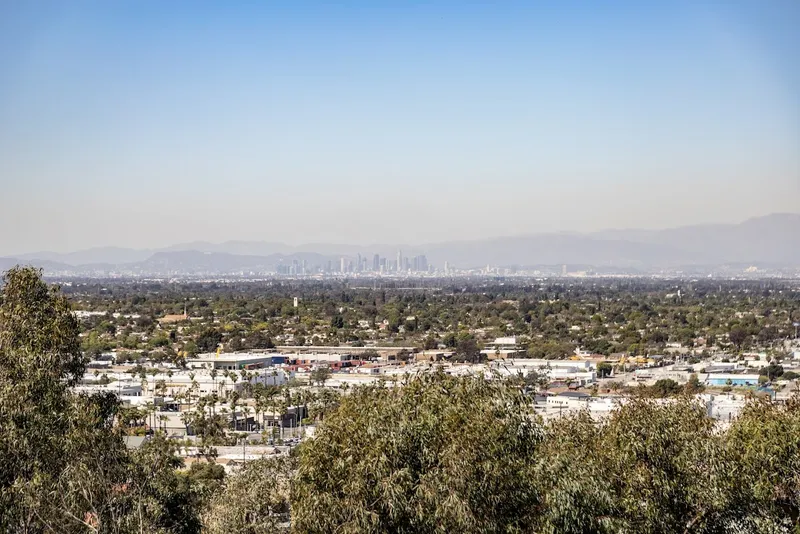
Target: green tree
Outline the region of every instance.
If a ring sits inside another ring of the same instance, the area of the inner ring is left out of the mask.
[[[688,394],[693,395],[704,391],[705,387],[700,381],[696,373],[692,373],[689,378],[689,379],[684,387],[684,391]]]
[[[197,346],[199,351],[204,352],[214,352],[222,341],[223,337],[222,333],[213,328],[208,328],[200,334],[196,341]]]
[[[768,381],[771,381],[782,376],[784,374],[784,370],[783,366],[772,362],[769,366],[764,367],[760,370],[759,375],[766,377]]]
[[[209,534],[270,534],[288,532],[289,516],[290,484],[292,473],[292,460],[288,459],[266,459],[249,462],[240,473],[228,478],[223,491],[217,493],[211,501],[210,506],[204,515],[205,532]]]
[[[745,329],[740,326],[736,326],[729,331],[729,338],[732,343],[737,347],[737,349],[741,350],[745,343],[750,337],[748,333]]]
[[[688,399],[679,399],[668,404],[646,399],[634,399],[617,410],[602,428],[602,437],[598,445],[604,453],[601,462],[605,469],[604,478],[611,481],[611,486],[603,485],[612,491],[614,514],[624,526],[623,532],[651,533],[676,532],[702,532],[707,520],[713,517],[716,506],[713,479],[709,472],[709,463],[714,456],[714,423],[706,414],[704,406]]]
[[[650,387],[650,392],[657,397],[666,397],[677,394],[681,391],[680,385],[672,379],[658,379],[654,385]]]
[[[598,377],[603,378],[607,377],[611,375],[613,371],[613,367],[610,363],[602,362],[597,365],[597,371]]]
[[[528,406],[518,391],[479,379],[449,377],[440,372],[413,379],[403,387],[390,388],[379,385],[360,388],[342,398],[339,408],[329,414],[313,439],[300,447],[298,470],[292,495],[292,527],[302,532],[513,532],[526,528],[538,505],[537,494],[525,474],[540,437],[538,426],[530,420]]]
[[[325,366],[318,366],[311,371],[309,379],[313,383],[315,383],[321,386],[324,386],[326,381],[331,377],[331,371],[329,367]]]
[[[69,388],[82,377],[85,362],[79,348],[77,325],[66,300],[56,289],[46,286],[37,270],[16,267],[6,274],[0,300],[0,466],[0,529],[4,532],[122,532],[157,531],[185,532],[172,519],[179,517],[176,506],[182,497],[176,492],[150,491],[161,476],[172,476],[174,455],[167,452],[158,458],[158,465],[145,470],[141,458],[129,455],[118,432],[113,427],[119,403],[113,395],[74,395]],[[190,505],[185,511],[184,519],[195,513]],[[156,509],[169,510],[164,514],[155,513]]]
[[[460,338],[456,346],[456,352],[454,357],[457,361],[461,361],[473,363],[480,363],[483,359],[483,355],[482,355],[475,339],[470,335]]]

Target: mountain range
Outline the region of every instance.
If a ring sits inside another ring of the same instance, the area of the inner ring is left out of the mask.
[[[430,264],[441,267],[447,262],[453,267],[470,268],[486,266],[529,266],[575,264],[607,268],[649,269],[745,264],[791,267],[800,266],[800,214],[775,214],[747,220],[739,224],[694,225],[662,230],[609,230],[591,233],[552,233],[417,245],[379,244],[367,246],[327,244],[311,244],[292,246],[281,243],[254,241],[230,241],[218,244],[201,241],[178,244],[160,249],[133,249],[114,247],[101,247],[67,253],[39,252],[0,258],[0,270],[18,264],[31,264],[43,268],[46,273],[103,275],[122,272],[136,275],[269,273],[284,265],[305,261],[309,267],[326,266],[329,261],[336,267],[341,257],[354,258],[359,254],[370,262],[375,253],[393,260],[399,249],[407,257],[425,253]]]

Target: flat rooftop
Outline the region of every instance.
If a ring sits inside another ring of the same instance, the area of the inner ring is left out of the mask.
[[[248,353],[222,353],[218,355],[212,353],[207,354],[201,354],[191,360],[192,361],[207,362],[237,362],[260,361],[267,359],[270,359],[275,356],[281,356],[280,354],[266,353],[262,354]]]

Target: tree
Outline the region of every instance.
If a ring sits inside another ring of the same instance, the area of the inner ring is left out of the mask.
[[[443,341],[444,345],[449,348],[455,348],[457,343],[457,338],[455,334],[456,333],[450,332],[444,336]]]
[[[472,336],[466,336],[458,341],[456,348],[455,359],[458,361],[462,361],[472,363],[479,363],[483,358],[476,341]]]
[[[613,366],[606,362],[602,362],[597,365],[597,373],[599,378],[603,378],[607,377],[611,375],[613,371]]]
[[[331,374],[330,368],[326,366],[319,366],[311,371],[309,378],[312,383],[316,383],[321,386],[324,386],[325,382],[330,378]]]
[[[167,530],[182,532],[175,523],[169,527],[155,510],[168,508],[168,501],[177,504],[181,498],[177,492],[158,493],[148,490],[161,474],[174,475],[174,468],[144,470],[139,457],[129,455],[118,432],[113,427],[119,404],[114,394],[75,395],[68,388],[82,378],[85,363],[79,348],[77,325],[66,300],[56,289],[46,286],[37,270],[16,267],[6,274],[0,300],[0,451],[0,529],[4,532],[58,532],[115,531],[122,532]],[[159,466],[175,457],[170,453],[160,457]],[[176,508],[167,514],[177,518]]]
[[[538,372],[534,370],[529,370],[523,378],[523,382],[526,387],[540,389],[545,389],[550,382],[548,377],[547,372]]]
[[[760,376],[765,376],[769,382],[782,376],[784,373],[784,369],[781,365],[774,363],[770,363],[770,365],[762,368],[759,373]]]
[[[241,339],[238,335],[233,335],[227,345],[227,349],[232,352],[236,352],[242,350],[244,346]]]
[[[57,288],[50,288],[42,281],[40,272],[34,269],[16,267],[5,274],[0,305],[0,364],[8,374],[22,374],[35,369],[47,379],[66,380],[67,385],[74,385],[84,375],[86,360],[81,353],[78,339],[79,329],[68,302],[64,296],[59,293]],[[30,359],[24,357],[24,353],[31,354]]]
[[[245,338],[244,344],[245,348],[252,349],[270,349],[276,347],[270,337],[262,331],[255,331]]]
[[[403,362],[407,362],[411,357],[411,353],[406,349],[402,349],[397,353],[396,358],[397,360]]]
[[[183,351],[186,357],[195,357],[199,353],[199,349],[197,345],[194,341],[190,340],[186,342],[183,348]]]
[[[204,515],[205,532],[209,534],[268,534],[288,532],[290,488],[293,463],[291,459],[265,459],[248,462],[239,474],[229,477],[223,490],[212,499],[209,508]]]
[[[222,333],[217,330],[212,328],[208,328],[200,334],[196,341],[197,346],[199,351],[204,352],[214,352],[222,341],[223,337]]]
[[[707,469],[709,446],[713,446],[714,423],[706,414],[704,406],[688,399],[680,399],[667,405],[646,399],[634,399],[614,413],[602,430],[602,438],[598,445],[608,455],[601,463],[608,469],[604,475],[610,480],[616,514],[626,527],[623,531],[645,533],[674,532],[697,532],[702,523],[705,514],[714,515],[714,493],[711,487],[713,480]]]
[[[530,419],[527,404],[518,392],[481,379],[454,378],[439,372],[410,380],[404,387],[390,388],[380,385],[360,388],[342,398],[339,408],[328,415],[313,439],[299,448],[298,469],[292,494],[292,524],[300,532],[510,532],[525,529],[538,506],[538,496],[525,473],[540,436],[537,425]]]
[[[800,448],[800,397],[794,396],[783,407],[767,399],[752,400],[747,405],[738,418],[734,420],[721,445],[720,455],[729,471],[727,477],[722,478],[720,485],[724,488],[726,497],[726,509],[733,523],[735,517],[742,531],[776,532],[796,530],[800,522],[800,457],[797,453]]]
[[[693,395],[704,391],[705,387],[700,381],[696,373],[692,373],[689,378],[689,379],[684,387],[684,391],[688,394]]]
[[[677,394],[681,391],[680,385],[672,379],[660,379],[649,389],[654,395],[660,397],[666,397]]]
[[[737,349],[741,350],[746,341],[750,336],[746,330],[740,326],[736,326],[729,331],[729,338],[732,343],[737,347]]]

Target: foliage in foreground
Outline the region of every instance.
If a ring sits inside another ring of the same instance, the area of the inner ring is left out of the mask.
[[[703,405],[688,397],[665,401],[642,398],[627,403],[604,422],[593,422],[585,412],[543,424],[527,415],[524,402],[513,390],[475,378],[454,378],[441,374],[416,378],[400,390],[375,386],[353,392],[327,420],[314,438],[301,447],[292,496],[292,523],[298,532],[528,532],[537,533],[792,532],[800,529],[800,402],[792,399],[786,407],[755,399],[726,432],[716,430]]]
[[[524,399],[516,391],[482,380],[450,378],[443,374],[422,376],[399,388],[370,387],[344,398],[336,412],[325,422],[321,431],[302,451],[293,490],[293,523],[299,532],[431,532],[435,531],[510,532],[522,530],[539,505],[526,460],[532,456],[541,438],[540,431],[528,415]]]
[[[77,324],[64,297],[41,281],[39,273],[31,269],[13,269],[7,273],[0,301],[0,532],[197,532],[200,526],[197,510],[203,497],[175,471],[182,463],[165,440],[157,438],[135,454],[129,453],[113,424],[118,402],[114,396],[72,394],[70,388],[83,375],[85,360],[79,349]]]
[[[754,399],[728,430],[718,431],[707,416],[704,407],[689,398],[632,400],[600,424],[581,414],[543,423],[532,413],[518,386],[489,382],[479,378],[455,378],[441,372],[412,378],[397,388],[381,385],[358,388],[327,413],[315,437],[302,445],[294,459],[251,462],[243,472],[222,484],[219,466],[194,466],[184,473],[170,443],[158,436],[137,453],[127,451],[113,422],[119,406],[113,397],[72,395],[70,388],[83,374],[84,360],[78,346],[78,330],[66,301],[30,268],[9,271],[0,299],[0,532],[222,532],[262,534],[280,531],[361,533],[402,532],[609,533],[800,533],[800,400],[794,399],[785,406]]]

